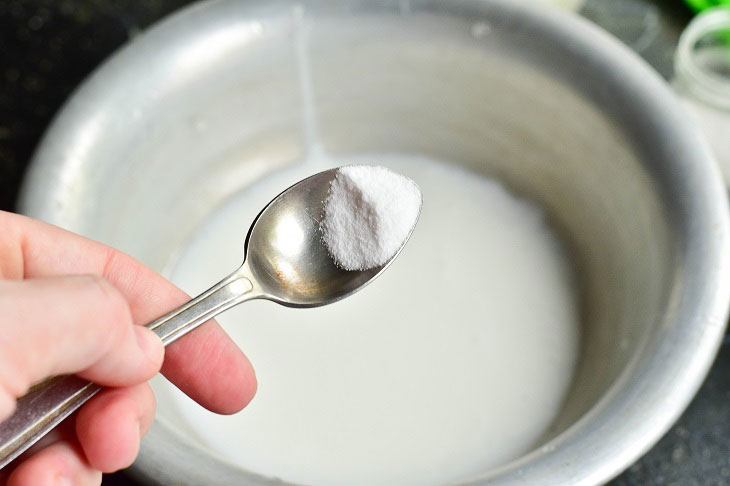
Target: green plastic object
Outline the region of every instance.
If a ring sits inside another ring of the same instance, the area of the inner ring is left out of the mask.
[[[701,12],[705,10],[719,6],[726,6],[730,7],[730,0],[685,0],[686,3],[697,13]]]

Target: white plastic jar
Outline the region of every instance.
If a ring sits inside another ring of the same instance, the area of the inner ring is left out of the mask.
[[[675,76],[673,84],[683,103],[710,145],[723,173],[726,184],[730,187],[730,8],[718,7],[704,12],[696,17],[688,26],[682,34],[675,54]]]

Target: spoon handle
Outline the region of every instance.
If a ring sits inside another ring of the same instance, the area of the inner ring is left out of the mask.
[[[49,379],[32,387],[27,394],[17,400],[16,410],[10,417],[0,424],[0,469],[6,465],[53,429],[57,425],[102,389],[103,387],[74,376],[68,375]],[[158,335],[165,346],[169,344],[225,310],[251,298],[252,283],[239,269],[197,297],[145,326]]]
[[[236,271],[209,289],[193,299],[165,315],[150,323],[146,326],[158,335],[162,342],[166,346],[194,329],[203,323],[224,311],[250,298],[249,294],[253,288],[250,278],[244,277],[240,271]]]

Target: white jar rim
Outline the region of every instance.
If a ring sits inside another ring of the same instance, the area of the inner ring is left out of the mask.
[[[698,99],[709,105],[730,111],[730,8],[724,7],[718,7],[706,11],[694,18],[682,34],[676,51],[674,64],[676,80],[682,88]],[[700,54],[703,49],[699,45],[703,40],[707,40],[713,36],[722,40],[722,36],[727,36],[724,43],[716,47],[723,51],[726,65],[722,71],[712,68],[705,63]]]

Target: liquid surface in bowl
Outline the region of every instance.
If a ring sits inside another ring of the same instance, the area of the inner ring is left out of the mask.
[[[512,195],[495,181],[435,160],[401,156],[372,156],[331,162],[323,158],[266,176],[214,211],[182,252],[172,272],[173,281],[194,295],[222,277],[238,265],[248,224],[271,197],[296,180],[331,165],[366,163],[386,166],[413,179],[423,190],[424,201],[420,222],[401,255],[378,280],[353,297],[324,308],[296,310],[261,301],[250,302],[219,316],[219,321],[253,361],[259,381],[258,394],[246,410],[232,417],[217,416],[204,410],[163,380],[156,383],[160,404],[159,416],[217,455],[248,470],[288,481],[309,484],[436,484],[468,478],[522,455],[537,443],[558,412],[572,379],[578,352],[578,316],[571,271],[561,247],[537,207]]]

